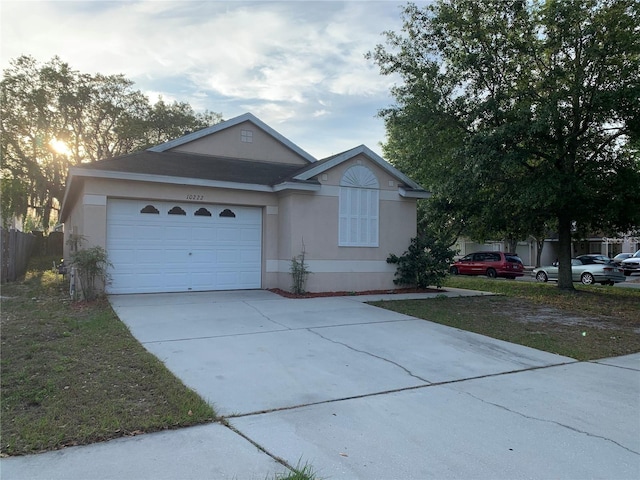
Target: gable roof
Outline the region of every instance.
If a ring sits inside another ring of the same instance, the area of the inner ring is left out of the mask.
[[[317,159],[289,140],[249,112],[239,116],[195,132],[193,132],[182,137],[157,145],[148,149],[150,152],[165,152],[177,147],[202,138],[248,121],[302,157],[310,163],[315,163]]]
[[[384,171],[398,180],[398,193],[404,198],[428,198],[431,194],[367,147],[362,145],[319,161],[276,132],[251,114],[247,114],[159,145],[144,151],[89,163],[70,168],[60,216],[63,222],[69,212],[83,178],[87,177],[199,186],[269,192],[277,192],[285,190],[297,190],[316,191],[322,188],[317,176],[359,155],[365,156]],[[246,121],[251,122],[310,162],[305,166],[191,153],[171,149]]]
[[[328,157],[313,164],[302,168],[292,178],[299,181],[306,181],[334,167],[359,155],[363,154],[379,167],[398,180],[404,185],[400,187],[400,194],[405,197],[422,198],[427,198],[431,195],[419,185],[394,167],[370,149],[363,144],[347,151]]]

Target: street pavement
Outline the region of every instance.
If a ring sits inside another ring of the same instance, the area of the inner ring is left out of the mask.
[[[592,479],[640,479],[640,354],[585,363],[369,306],[364,301],[402,298],[398,295],[288,300],[266,291],[111,296],[110,302],[135,337],[187,384],[213,405],[225,421],[185,429],[156,433],[36,455],[1,459],[1,479],[165,479],[270,479],[287,471],[286,467],[309,463],[320,478],[335,479]],[[447,293],[419,294],[419,298],[478,294],[449,288]]]

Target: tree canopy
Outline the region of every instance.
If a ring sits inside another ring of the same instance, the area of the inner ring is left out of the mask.
[[[384,146],[385,156],[432,190],[437,209],[458,226],[460,232],[478,238],[524,239],[553,227],[559,235],[560,288],[572,288],[570,263],[572,231],[625,232],[640,225],[640,164],[638,149],[640,133],[640,3],[632,0],[439,0],[423,9],[409,3],[404,9],[402,32],[385,32],[386,42],[369,54],[384,75],[399,75],[402,81],[391,90],[397,104],[380,112],[385,121],[388,139]]]
[[[23,217],[30,211],[44,230],[48,230],[51,220],[63,198],[67,171],[71,166],[116,156],[147,148],[219,122],[222,115],[212,112],[196,113],[188,103],[176,102],[169,104],[161,100],[153,104],[141,91],[134,89],[134,83],[122,75],[82,74],[57,57],[41,65],[28,55],[13,60],[0,81],[0,146],[2,153],[2,218],[4,222],[15,216]]]

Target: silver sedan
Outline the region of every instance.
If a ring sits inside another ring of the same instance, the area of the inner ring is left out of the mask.
[[[596,263],[591,260],[582,258],[582,259],[571,259],[572,275],[573,282],[580,282],[586,285],[591,285],[595,283],[599,283],[603,285],[612,285],[615,283],[624,282],[626,279],[621,268],[612,263]],[[531,275],[539,282],[558,281],[558,265],[535,268]]]

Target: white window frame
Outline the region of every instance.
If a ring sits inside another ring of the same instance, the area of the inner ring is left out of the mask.
[[[246,143],[252,143],[253,141],[253,131],[251,130],[243,130],[245,129],[241,130],[241,142]]]
[[[368,168],[362,165],[354,165],[345,171],[340,182],[339,203],[339,220],[338,245],[346,247],[379,247],[379,183],[374,173]]]

